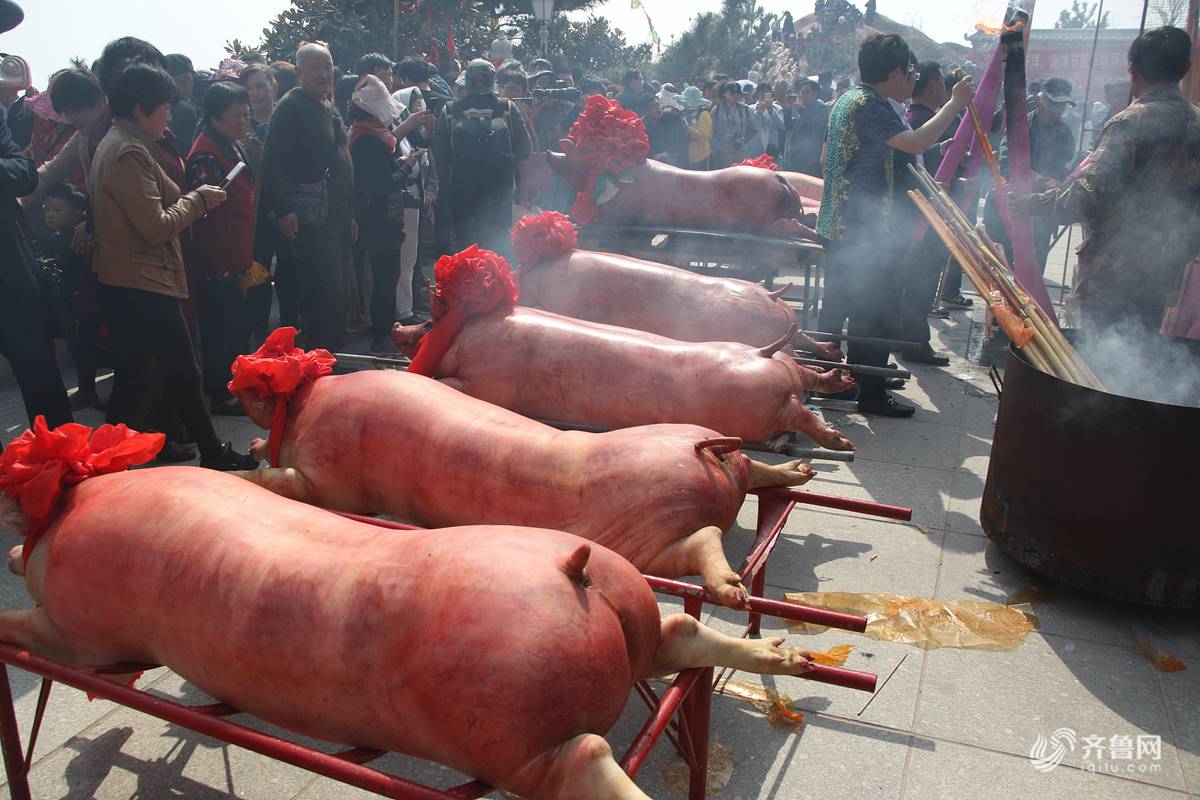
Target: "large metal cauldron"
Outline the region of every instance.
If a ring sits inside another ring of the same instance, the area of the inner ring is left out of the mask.
[[[1001,550],[1032,569],[1070,585],[1118,599],[1158,606],[1190,608],[1200,606],[1200,408],[1154,403],[1091,390],[1044,373],[1032,366],[1014,347],[1009,350],[980,519],[985,532]]]

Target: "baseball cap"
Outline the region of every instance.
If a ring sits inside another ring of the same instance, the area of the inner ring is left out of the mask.
[[[1066,103],[1073,106],[1077,104],[1071,99],[1072,85],[1066,79],[1060,78],[1052,78],[1044,82],[1042,90],[1048,100],[1057,103]]]

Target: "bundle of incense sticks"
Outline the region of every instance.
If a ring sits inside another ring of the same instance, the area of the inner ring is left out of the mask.
[[[1098,390],[1105,388],[1057,326],[1020,286],[1013,275],[1001,248],[988,237],[982,226],[976,227],[970,222],[941,185],[937,184],[924,168],[910,165],[909,169],[917,179],[923,193],[911,189],[908,194],[986,302],[991,313],[1011,340],[1039,370],[1069,381]]]

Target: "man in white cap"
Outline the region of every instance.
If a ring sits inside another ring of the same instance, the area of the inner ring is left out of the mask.
[[[445,107],[435,138],[434,153],[439,179],[453,217],[455,249],[460,250],[477,243],[488,249],[507,254],[511,248],[512,205],[517,176],[516,164],[530,156],[532,150],[530,138],[521,115],[509,100],[498,98],[495,92],[495,66],[483,59],[474,59],[463,72],[465,96]]]
[[[33,163],[16,144],[7,126],[5,108],[0,108],[0,250],[0,351],[7,359],[18,384],[31,425],[35,416],[44,415],[51,428],[73,420],[62,379],[57,366],[53,342],[50,337],[46,311],[35,274],[35,265],[26,232],[29,228],[15,199],[32,193],[38,182],[37,172]],[[0,0],[0,33],[9,31],[23,21],[23,11],[10,0]]]

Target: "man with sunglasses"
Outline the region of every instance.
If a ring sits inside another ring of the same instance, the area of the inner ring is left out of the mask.
[[[851,336],[895,338],[894,323],[898,315],[895,299],[899,294],[898,270],[910,231],[891,227],[896,173],[895,150],[917,156],[934,145],[974,95],[974,82],[968,78],[956,85],[951,98],[929,121],[915,130],[907,128],[887,101],[905,102],[910,99],[919,76],[916,58],[903,38],[894,34],[876,34],[863,41],[858,55],[861,83],[847,91],[831,109],[827,135],[824,196],[816,231],[826,240],[825,297],[819,320],[819,330],[840,335],[847,317]],[[898,401],[885,390],[885,378],[863,377],[857,397],[860,412],[903,417],[911,416],[915,409]],[[849,346],[850,362],[881,367],[888,363],[888,347],[854,343]]]

